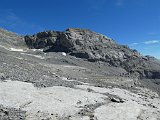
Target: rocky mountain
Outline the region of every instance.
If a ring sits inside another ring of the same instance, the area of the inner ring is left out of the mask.
[[[25,36],[25,40],[29,48],[42,49],[46,52],[65,52],[69,54],[69,55],[76,56],[76,57],[86,59],[91,62],[98,62],[96,61],[104,62],[111,66],[120,67],[124,69],[130,74],[135,75],[141,78],[158,79],[160,79],[160,62],[154,58],[150,56],[142,56],[137,50],[133,50],[129,48],[129,47],[125,45],[121,45],[117,44],[114,40],[103,35],[89,30],[81,29],[75,29],[69,28],[64,32],[50,31],[37,33],[36,35],[29,36]]]
[[[114,40],[103,35],[86,29],[70,28],[65,31],[48,31],[42,32],[32,35],[21,36],[3,29],[0,29],[0,120],[159,120],[160,116],[160,61],[153,57],[141,55],[138,51],[130,49],[127,45],[120,45]]]

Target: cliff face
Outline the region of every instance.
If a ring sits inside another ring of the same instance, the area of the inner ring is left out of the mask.
[[[29,48],[43,49],[45,53],[46,52],[65,52],[71,55],[76,57],[85,59],[91,62],[104,62],[108,64],[110,66],[121,67],[128,71],[132,76],[136,76],[142,78],[149,78],[153,79],[160,78],[160,62],[154,58],[149,56],[143,56],[138,52],[135,50],[130,49],[128,46],[122,45],[117,44],[114,40],[103,35],[89,30],[76,28],[78,29],[72,28],[70,28],[63,32],[53,31],[41,32],[31,36],[25,36],[25,41]]]

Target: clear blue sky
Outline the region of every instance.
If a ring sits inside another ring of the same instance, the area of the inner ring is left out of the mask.
[[[160,58],[160,0],[1,0],[0,9],[0,27],[16,32],[20,34],[32,34],[40,31],[47,30],[60,30],[62,31],[69,27],[80,28],[87,28],[92,30],[103,34],[114,39],[121,44],[126,44],[133,48],[137,49],[144,54],[149,54]]]

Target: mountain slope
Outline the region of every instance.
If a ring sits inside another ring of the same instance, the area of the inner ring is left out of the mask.
[[[22,48],[26,47],[26,46],[23,36],[20,36],[15,33],[7,31],[8,30],[0,29],[0,44],[2,48],[2,46],[10,48],[12,47],[16,47],[20,48],[24,47]]]
[[[63,32],[51,31],[41,32],[35,35],[31,36],[25,36],[25,40],[29,48],[43,49],[45,53],[46,52],[65,52],[69,54],[69,55],[76,56],[76,57],[86,59],[91,62],[102,62],[111,66],[119,67],[124,68],[127,72],[133,76],[136,76],[142,78],[156,79],[160,79],[160,61],[152,57],[148,56],[143,56],[138,52],[135,50],[130,49],[128,46],[123,45],[119,45],[113,40],[101,34],[88,30],[84,29],[80,29],[70,28]]]
[[[0,112],[0,120],[78,120],[131,120],[129,119],[138,120],[143,120],[152,119],[159,120],[160,116],[160,98],[158,94],[160,94],[160,88],[158,79],[149,79],[149,75],[145,74],[146,80],[138,78],[140,73],[136,76],[132,76],[137,73],[131,73],[128,69],[135,69],[144,71],[144,67],[146,69],[143,64],[147,64],[148,69],[151,65],[151,72],[153,72],[153,65],[156,72],[159,70],[158,61],[154,58],[141,56],[137,51],[129,49],[128,47],[119,45],[113,40],[102,35],[89,30],[75,29],[69,29],[64,32],[47,31],[49,32],[42,32],[32,36],[28,36],[24,37],[8,31],[2,30],[0,34]],[[132,58],[132,53],[138,54]],[[105,53],[109,56],[103,59]],[[122,57],[129,55],[126,59]],[[119,52],[124,55],[116,54]],[[144,66],[141,68],[137,66]],[[96,46],[97,44],[97,48],[93,48]]]

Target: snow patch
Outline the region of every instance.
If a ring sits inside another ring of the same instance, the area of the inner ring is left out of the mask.
[[[62,52],[62,55],[64,56],[68,55],[64,52]]]
[[[0,46],[0,47],[5,49],[9,51],[20,52],[26,52],[26,51],[22,49],[14,48],[11,47],[11,48],[1,45]]]
[[[11,48],[10,47],[10,51],[21,52],[25,52],[23,49]]]
[[[43,49],[30,49],[28,50],[35,51],[39,51],[43,52]]]

